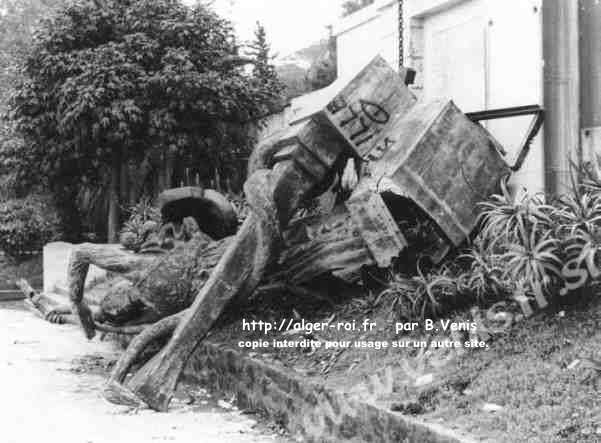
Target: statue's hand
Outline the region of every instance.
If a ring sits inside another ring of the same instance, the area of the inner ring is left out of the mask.
[[[74,307],[78,317],[81,325],[88,339],[92,339],[95,335],[95,324],[93,319],[92,312],[86,304],[82,302],[83,303],[76,304]]]
[[[341,186],[342,190],[348,192],[354,190],[358,183],[358,177],[355,165],[355,162],[353,158],[350,158],[347,162],[342,175],[341,182]]]

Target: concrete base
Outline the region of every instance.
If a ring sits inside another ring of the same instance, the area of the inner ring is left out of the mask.
[[[60,289],[67,287],[67,270],[71,251],[75,244],[64,242],[52,242],[44,246],[43,253],[43,289],[44,293],[60,292]],[[91,264],[89,269],[86,281],[86,287],[95,280],[107,276],[105,271]]]
[[[302,379],[299,375],[246,356],[240,352],[212,343],[203,343],[193,357],[184,373],[185,379],[227,395],[235,395],[239,408],[247,408],[260,411],[279,424],[284,426],[294,436],[302,437],[305,442],[337,442],[346,441],[357,442],[474,443],[473,439],[438,425],[425,423],[410,417],[374,406],[328,388]]]

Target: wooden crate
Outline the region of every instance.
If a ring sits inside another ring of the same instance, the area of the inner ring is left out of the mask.
[[[380,152],[392,145],[388,130],[394,121],[405,115],[416,102],[416,98],[405,84],[406,71],[396,72],[381,56],[377,56],[350,80],[340,79],[329,87],[319,92],[318,96],[312,104],[300,111],[297,119],[292,122],[287,134],[282,137],[281,143],[286,144],[303,130],[308,121],[315,121],[319,123],[317,130],[327,133],[333,128],[351,152],[360,157],[367,159],[372,151]],[[329,128],[322,124],[328,122]]]
[[[381,56],[377,56],[331,99],[322,112],[329,121],[345,139],[359,157],[369,159],[386,150],[392,145],[388,130],[392,123],[409,112],[416,102],[416,98],[405,84],[405,71],[399,74],[387,64]]]
[[[378,160],[370,165],[375,180],[386,176],[396,184],[416,203],[430,215],[456,246],[462,243],[475,227],[477,221],[478,203],[486,199],[497,190],[502,177],[510,174],[510,169],[502,157],[500,145],[484,128],[470,121],[450,99],[417,104],[405,117],[396,121],[390,132],[396,139],[394,145]]]

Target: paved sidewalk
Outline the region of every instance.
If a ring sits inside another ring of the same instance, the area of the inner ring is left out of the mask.
[[[244,415],[222,402],[218,403],[199,388],[195,393],[184,387],[173,402],[169,413],[159,413],[149,410],[135,410],[110,404],[101,397],[100,393],[110,370],[108,366],[121,352],[113,344],[97,340],[87,341],[79,329],[70,325],[52,325],[23,310],[19,303],[0,303],[0,424],[0,440],[4,443],[27,443],[31,442],[60,443],[149,443],[161,441],[205,443],[220,442],[234,443],[251,442],[280,442],[284,441],[256,422],[252,415]]]

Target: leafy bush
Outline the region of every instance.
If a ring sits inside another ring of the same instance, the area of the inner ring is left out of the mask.
[[[541,229],[550,229],[553,224],[551,214],[554,210],[553,206],[544,203],[544,198],[540,195],[530,196],[523,194],[511,196],[504,180],[501,184],[501,194],[492,196],[488,201],[481,203],[482,212],[481,217],[483,221],[482,229],[479,236],[483,241],[492,246],[496,245],[500,242],[502,247],[507,244],[517,242],[531,231],[535,224]]]
[[[48,198],[35,195],[31,195],[23,199],[14,198],[0,202],[0,248],[8,255],[14,257],[21,257],[31,252],[40,251],[45,243],[56,240],[60,237],[60,219],[56,210]]]
[[[460,293],[460,282],[449,267],[444,266],[440,269],[424,273],[418,265],[417,275],[405,276],[398,273],[391,273],[388,286],[380,295],[379,300],[391,300],[392,309],[399,318],[408,320],[421,319],[442,313],[445,309],[455,304]]]
[[[143,244],[151,233],[158,233],[161,223],[161,214],[159,209],[153,205],[149,198],[142,198],[139,203],[131,207],[127,211],[129,217],[122,228],[120,236],[120,241],[125,247],[134,251],[138,252]]]
[[[459,259],[466,262],[467,270],[458,277],[461,282],[460,289],[473,295],[476,301],[482,304],[502,298],[512,291],[512,283],[507,279],[501,255],[494,252],[489,248],[486,247],[481,239],[477,239],[472,248],[459,256]]]

